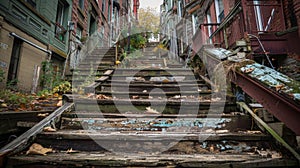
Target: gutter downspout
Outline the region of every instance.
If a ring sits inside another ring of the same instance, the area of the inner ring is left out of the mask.
[[[21,40],[34,47],[44,52],[49,54],[49,60],[47,61],[50,61],[52,53],[52,51],[45,49],[30,41],[22,37],[21,37],[15,33],[14,32],[10,32],[9,35],[10,35]]]

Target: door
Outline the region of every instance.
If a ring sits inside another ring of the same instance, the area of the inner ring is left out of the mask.
[[[18,73],[20,58],[20,54],[22,43],[22,41],[20,39],[14,38],[14,40],[12,52],[9,68],[7,82],[13,85],[16,85],[16,82]]]

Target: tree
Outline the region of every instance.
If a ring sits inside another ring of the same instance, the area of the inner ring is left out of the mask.
[[[156,9],[152,8],[148,7],[149,8],[143,9],[144,8],[139,9],[139,26],[147,33],[147,37],[149,38],[151,33],[153,33],[156,38],[159,32],[160,19],[159,14],[154,10]]]

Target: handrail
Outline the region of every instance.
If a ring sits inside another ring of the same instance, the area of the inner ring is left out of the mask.
[[[11,142],[2,148],[0,150],[0,157],[2,157],[6,156],[13,153],[18,152],[17,149],[20,150],[22,150],[27,147],[28,143],[28,140],[42,131],[44,127],[52,122],[64,112],[72,107],[73,107],[74,103],[71,103],[67,102],[61,107],[56,110],[52,113],[37,124],[27,131]],[[1,164],[0,166],[1,168]]]
[[[120,37],[122,33],[122,31],[119,31],[119,33],[117,37],[115,43],[114,41],[115,49],[115,60],[114,64],[116,65],[117,63],[116,62],[118,59],[118,46]]]

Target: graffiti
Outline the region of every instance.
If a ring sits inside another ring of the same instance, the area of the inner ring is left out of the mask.
[[[7,67],[7,63],[5,62],[0,61],[0,67],[5,69]]]
[[[4,43],[0,42],[0,48],[3,49],[7,50],[8,49],[8,45]]]

